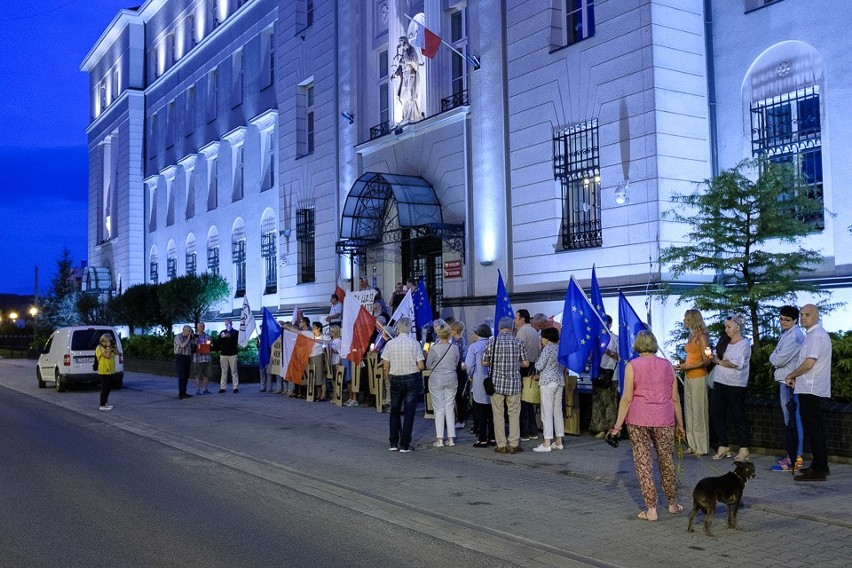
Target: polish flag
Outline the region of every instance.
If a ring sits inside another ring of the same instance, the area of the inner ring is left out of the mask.
[[[357,365],[361,363],[363,356],[369,345],[370,339],[375,328],[376,318],[369,314],[354,295],[350,294],[343,299],[343,314],[341,330],[341,340],[340,355]]]
[[[285,330],[282,333],[282,350],[281,375],[286,380],[295,384],[301,384],[304,372],[307,365],[314,341],[303,334]]]
[[[336,285],[335,293],[338,297],[338,299],[342,302],[346,295],[345,288],[345,284],[341,278],[339,278]]]
[[[441,37],[433,32],[424,25],[421,24],[414,41],[415,46],[419,47],[423,56],[433,59],[435,56],[441,43]]]

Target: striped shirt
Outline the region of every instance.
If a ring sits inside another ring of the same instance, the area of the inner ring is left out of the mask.
[[[174,354],[179,355],[184,355],[188,356],[192,355],[191,349],[192,347],[191,340],[192,342],[191,336],[184,337],[182,333],[176,336],[174,340]]]

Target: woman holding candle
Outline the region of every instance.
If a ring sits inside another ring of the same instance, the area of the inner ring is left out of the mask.
[[[705,353],[709,346],[709,336],[700,311],[696,309],[690,309],[685,312],[683,323],[684,328],[689,332],[688,340],[685,346],[686,360],[676,366],[676,370],[684,371],[684,397],[686,432],[688,448],[686,452],[699,456],[706,455],[709,451],[709,427],[708,400],[706,380],[711,359]]]

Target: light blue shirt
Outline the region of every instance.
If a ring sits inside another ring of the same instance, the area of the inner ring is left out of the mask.
[[[784,383],[787,375],[797,368],[798,364],[798,357],[801,346],[805,339],[803,332],[799,326],[793,326],[782,334],[775,349],[768,359],[775,369],[774,376],[775,380],[780,383]]]

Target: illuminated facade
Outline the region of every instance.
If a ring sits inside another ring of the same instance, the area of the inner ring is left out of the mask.
[[[804,1],[738,2],[627,0],[291,0],[150,0],[136,10],[121,12],[82,64],[91,77],[93,122],[90,126],[90,265],[109,268],[125,285],[215,268],[232,282],[234,310],[246,293],[255,308],[265,305],[287,311],[295,305],[323,310],[338,278],[363,278],[386,293],[403,279],[425,277],[436,306],[450,307],[470,325],[491,316],[498,269],[504,274],[514,305],[551,314],[559,312],[569,276],[588,281],[593,263],[605,291],[625,290],[641,305],[646,291],[669,276],[657,261],[661,248],[682,240],[683,227],[662,219],[674,193],[690,192],[696,183],[756,152],[782,153],[812,175],[819,171],[818,194],[838,216],[812,238],[833,260],[816,275],[827,280],[848,277],[850,264],[836,244],[847,239],[844,203],[831,190],[833,179],[847,179],[846,163],[832,163],[828,133],[844,135],[846,124],[831,123],[830,59],[847,60],[803,14]],[[795,143],[754,133],[753,121],[787,117]],[[649,309],[655,328],[670,329],[682,311],[653,302]],[[424,25],[445,42],[430,59],[421,47]],[[797,22],[797,42],[782,36],[783,22]],[[816,109],[819,126],[800,126]]]

